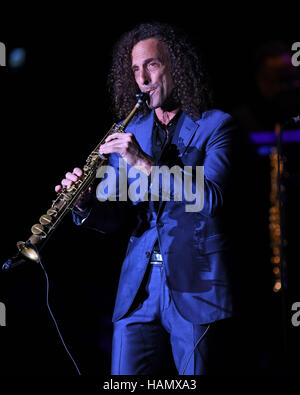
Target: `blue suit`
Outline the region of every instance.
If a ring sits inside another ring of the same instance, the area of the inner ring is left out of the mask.
[[[184,113],[180,115],[169,150],[159,164],[178,165],[182,168],[186,166],[204,166],[204,202],[202,210],[198,212],[186,212],[186,201],[163,201],[157,212],[151,202],[99,202],[95,201],[83,225],[105,232],[113,230],[128,218],[124,216],[126,210],[130,212],[129,217],[136,216],[138,220],[131,235],[121,272],[113,316],[114,323],[121,320],[130,310],[146,272],[153,247],[157,238],[163,258],[164,276],[174,308],[183,319],[195,325],[204,325],[230,317],[235,313],[234,294],[235,281],[232,248],[231,231],[227,225],[230,221],[232,205],[232,183],[235,170],[236,130],[231,116],[219,110],[211,110],[203,113],[201,118],[196,120]],[[149,116],[132,121],[127,127],[127,131],[134,134],[143,151],[152,156],[151,138],[154,113]],[[120,154],[111,154],[109,162],[117,170]],[[82,217],[74,211],[74,221],[78,224],[82,224]],[[128,179],[128,185],[134,180]]]

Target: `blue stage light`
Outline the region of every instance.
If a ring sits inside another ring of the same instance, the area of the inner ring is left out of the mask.
[[[26,52],[24,48],[16,48],[12,50],[9,55],[9,66],[13,68],[17,68],[21,67],[25,64],[26,56]]]

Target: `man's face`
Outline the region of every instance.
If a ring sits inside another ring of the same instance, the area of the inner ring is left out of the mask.
[[[132,48],[132,68],[136,82],[142,92],[148,92],[150,99],[148,104],[151,109],[162,107],[168,97],[169,97],[174,86],[170,71],[170,60],[165,45],[155,38],[150,38],[139,42]]]

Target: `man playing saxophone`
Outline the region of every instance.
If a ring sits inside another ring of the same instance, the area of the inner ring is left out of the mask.
[[[185,199],[121,201],[101,201],[88,191],[77,203],[73,213],[75,223],[105,232],[109,232],[124,223],[125,212],[129,210],[131,217],[138,218],[132,231],[121,272],[113,316],[114,327],[112,353],[112,375],[164,374],[172,358],[178,374],[196,375],[232,373],[236,366],[231,347],[231,333],[237,298],[235,284],[235,261],[232,255],[229,225],[237,130],[231,116],[212,107],[212,96],[206,73],[200,57],[187,38],[170,26],[158,23],[140,25],[124,35],[116,45],[110,76],[116,115],[119,120],[124,119],[134,104],[138,92],[148,93],[147,102],[129,124],[125,133],[112,133],[100,147],[100,154],[107,156],[109,165],[120,173],[121,158],[128,170],[137,169],[149,178],[158,166],[177,166],[183,174],[186,168],[192,168],[191,181],[195,186],[195,168],[204,167],[203,190],[203,204],[200,211],[187,212]],[[64,187],[69,187],[81,177],[82,169],[76,168],[66,174],[60,185],[55,186],[57,193]],[[128,177],[128,185],[134,181]]]

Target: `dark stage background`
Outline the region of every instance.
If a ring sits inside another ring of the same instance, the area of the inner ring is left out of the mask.
[[[251,29],[243,23],[247,18],[242,16],[227,24],[221,17],[214,19],[211,12],[202,11],[201,18],[189,15],[183,18],[180,11],[158,16],[136,11],[135,16],[113,17],[100,10],[95,16],[92,11],[81,18],[79,8],[75,17],[70,13],[51,12],[51,17],[44,11],[37,16],[25,17],[12,13],[1,16],[5,23],[1,27],[0,41],[6,43],[7,55],[15,48],[25,48],[26,61],[20,68],[0,67],[1,101],[1,232],[0,264],[16,253],[15,242],[29,238],[31,226],[46,212],[55,196],[54,189],[66,172],[84,164],[87,156],[114,121],[107,92],[106,79],[109,68],[112,46],[118,37],[137,23],[153,19],[183,27],[206,57],[215,91],[216,107],[228,112],[239,114],[239,107],[253,99],[253,56],[260,45],[271,39],[280,39],[289,47],[300,38],[295,35],[288,36],[281,29],[258,28],[252,20]],[[55,233],[43,251],[42,258],[50,279],[50,303],[65,340],[84,375],[110,374],[111,318],[121,264],[128,235],[121,232],[109,236],[74,226],[69,215]],[[256,154],[256,146],[248,142],[249,168],[257,181],[253,187],[254,197],[251,208],[245,200],[244,210],[236,214],[246,218],[254,210],[256,223],[249,226],[254,242],[250,253],[246,251],[241,264],[248,265],[248,279],[252,285],[249,298],[260,306],[259,314],[249,313],[240,334],[249,365],[245,374],[275,375],[282,374],[296,374],[299,370],[297,345],[300,329],[291,325],[291,304],[300,300],[298,288],[299,268],[298,242],[299,198],[299,142],[285,147],[289,171],[287,201],[290,244],[288,266],[290,280],[285,308],[282,315],[282,292],[274,293],[272,289],[273,274],[269,258],[268,222],[269,170],[268,158]],[[0,328],[2,374],[15,375],[75,375],[76,372],[64,350],[46,308],[46,283],[41,269],[32,262],[7,273],[0,273],[0,301],[6,304],[7,326]],[[288,354],[282,353],[283,327],[288,331]],[[254,343],[256,351],[247,357],[247,353]],[[287,110],[286,116],[297,115]],[[240,129],[248,139],[248,131]]]

